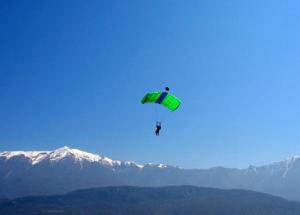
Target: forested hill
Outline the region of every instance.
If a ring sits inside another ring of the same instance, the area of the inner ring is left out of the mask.
[[[227,190],[208,188],[202,188],[191,186],[175,186],[150,188],[148,187],[139,187],[123,186],[121,187],[114,187],[98,188],[76,191],[63,195],[47,196],[27,197],[10,200],[2,200],[0,204],[0,214],[3,215],[7,214],[11,215],[18,214],[90,214],[113,215],[151,215],[149,214],[162,215],[181,214],[188,215],[198,214],[209,215],[300,215],[300,203],[290,201],[277,197],[256,192],[241,190]]]

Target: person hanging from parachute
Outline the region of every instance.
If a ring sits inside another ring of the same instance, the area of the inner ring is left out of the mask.
[[[155,132],[156,136],[160,136],[159,135],[161,128],[161,122],[158,122],[157,120],[156,125],[156,131]]]
[[[141,103],[143,104],[150,103],[154,103],[167,107],[170,111],[174,111],[177,110],[181,103],[180,99],[169,93],[169,87],[166,87],[164,92],[150,92],[148,93],[142,98]],[[161,122],[157,121],[156,124],[156,128],[155,132],[156,136],[159,136],[161,128]]]

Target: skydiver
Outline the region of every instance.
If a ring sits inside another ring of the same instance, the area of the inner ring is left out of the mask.
[[[156,131],[155,132],[156,136],[160,136],[159,135],[161,128],[161,122],[158,122],[157,120],[156,125]]]

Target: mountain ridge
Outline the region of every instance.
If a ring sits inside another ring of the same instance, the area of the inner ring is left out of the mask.
[[[74,190],[96,187],[129,185],[132,186],[158,186],[181,185],[189,185],[227,189],[246,189],[281,196],[293,200],[300,200],[300,194],[296,192],[300,186],[300,156],[295,156],[284,161],[276,162],[259,167],[251,166],[245,169],[218,167],[206,169],[186,169],[175,166],[160,164],[140,164],[130,161],[121,161],[71,148],[63,147],[52,151],[12,151],[0,152],[0,188],[0,198],[7,197],[18,197],[30,195],[45,195],[62,194]]]
[[[32,163],[34,165],[50,157],[50,160],[54,162],[65,158],[71,155],[77,161],[86,160],[86,161],[105,163],[111,166],[119,166],[122,164],[131,165],[135,165],[138,167],[142,168],[146,166],[154,166],[162,168],[170,167],[182,169],[193,170],[202,170],[222,168],[230,169],[243,170],[250,170],[254,171],[259,168],[264,168],[273,167],[279,165],[286,164],[287,171],[292,164],[293,166],[293,162],[300,160],[300,155],[292,156],[282,161],[278,161],[263,165],[259,166],[251,165],[247,168],[226,167],[220,166],[216,166],[208,168],[184,168],[174,165],[165,164],[159,163],[153,163],[139,164],[133,161],[125,161],[115,160],[111,158],[104,156],[83,151],[78,149],[74,149],[67,146],[63,146],[52,151],[4,151],[0,152],[0,158],[8,159],[19,156],[23,156],[29,159]]]
[[[162,168],[172,165],[158,164],[148,163],[144,165],[138,164],[132,161],[124,161],[114,160],[105,156],[100,155],[87,152],[77,149],[73,149],[66,146],[63,147],[59,148],[52,151],[6,151],[0,152],[0,158],[3,158],[7,160],[19,156],[23,156],[31,161],[32,165],[37,164],[48,158],[50,160],[54,162],[70,157],[74,158],[75,161],[81,161],[83,160],[93,162],[98,162],[102,164],[106,164],[111,166],[130,165],[134,165],[137,167],[142,168],[146,166],[156,166]],[[171,167],[176,167],[175,165]]]

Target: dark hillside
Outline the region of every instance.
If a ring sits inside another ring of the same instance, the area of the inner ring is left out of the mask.
[[[131,187],[126,186],[122,187],[113,187],[89,189],[72,192],[65,195],[30,197],[20,198],[12,200],[4,200],[0,201],[0,215],[8,214],[12,215],[17,214],[90,214],[113,215],[147,215],[153,214],[158,215],[185,214],[194,215],[192,214],[215,215],[300,215],[300,204],[269,195],[250,191],[238,190],[225,190],[209,188],[202,188],[190,186],[175,186],[155,188],[139,187]]]

